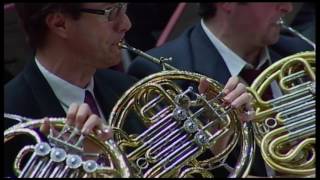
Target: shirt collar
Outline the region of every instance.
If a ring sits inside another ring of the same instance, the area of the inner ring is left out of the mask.
[[[241,71],[244,67],[249,68],[254,68],[252,65],[248,63],[228,47],[213,34],[207,27],[202,18],[201,20],[201,26],[211,42],[215,46],[222,57],[232,77],[233,76],[238,76]],[[267,61],[271,62],[269,53],[268,48],[264,48],[264,52],[260,55],[258,67],[257,65],[256,69],[262,68],[260,67],[263,66],[266,61]]]
[[[68,82],[62,79],[54,74],[50,72],[43,66],[42,66],[40,62],[35,58],[36,63],[41,72],[49,84],[53,91],[55,95],[56,95],[63,107],[66,112],[69,107],[71,103],[75,103],[80,104],[84,102],[85,94],[85,90],[89,90],[93,95],[94,82],[93,77],[91,79],[88,85],[85,89],[83,89]]]

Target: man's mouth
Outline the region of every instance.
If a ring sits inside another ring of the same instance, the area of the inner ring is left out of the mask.
[[[110,45],[115,46],[116,46],[120,48],[121,49],[120,45],[119,47],[119,43],[120,43],[124,40],[122,39],[120,40],[115,42]]]
[[[111,46],[114,46],[120,48],[118,49],[122,48],[119,46],[119,42],[114,42],[116,43],[112,43]]]

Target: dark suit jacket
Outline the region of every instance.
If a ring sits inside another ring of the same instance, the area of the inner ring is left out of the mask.
[[[199,73],[216,80],[222,84],[226,84],[231,75],[224,61],[218,51],[209,39],[201,27],[200,23],[199,23],[187,29],[184,33],[174,40],[165,44],[158,48],[150,49],[147,53],[157,58],[164,57],[171,57],[174,59],[168,63],[181,70],[185,70]],[[269,50],[272,62],[274,62],[282,58],[298,52],[309,50],[313,50],[311,46],[298,38],[286,36],[281,36],[278,42],[274,45],[269,47]],[[150,74],[157,72],[161,70],[160,66],[147,60],[142,57],[137,57],[132,63],[129,68],[128,73],[140,79]],[[254,165],[252,168],[251,175],[267,176],[266,174],[262,158],[259,150],[257,147]],[[219,171],[218,175],[226,172]],[[237,156],[235,152],[233,155]]]
[[[50,86],[39,70],[34,61],[29,64],[26,67],[17,77],[5,85],[4,94],[4,112],[24,116],[30,118],[57,117],[65,117],[66,114]],[[94,92],[97,100],[106,118],[108,118],[111,111],[116,102],[122,94],[125,91],[136,81],[135,78],[130,77],[116,71],[110,70],[98,70],[94,76],[95,85]],[[10,176],[13,174],[7,174],[9,171],[8,162],[12,162],[12,160],[16,154],[15,152],[21,148],[15,147],[11,147],[18,145],[22,145],[25,140],[18,140],[16,141],[21,142],[11,146],[7,144],[5,150],[5,161],[7,164],[3,167],[6,167],[5,173]],[[5,120],[5,129],[17,123],[15,121]],[[9,146],[11,151],[9,152]]]
[[[158,48],[150,49],[147,53],[155,57],[172,57],[174,60],[168,63],[179,69],[199,73],[214,79],[223,84],[226,84],[227,80],[231,77],[226,65],[218,51],[211,42],[201,27],[200,23],[199,23],[187,29],[184,33],[174,40],[165,44]],[[306,50],[312,50],[312,47],[298,38],[281,36],[277,44],[270,46],[270,55],[273,62],[289,55]],[[132,63],[129,68],[128,73],[140,79],[150,74],[157,72],[161,70],[160,66],[146,60],[142,57],[137,57]]]
[[[4,98],[4,109],[6,113],[13,113],[31,118],[56,117],[65,117],[65,113],[53,91],[48,83],[34,62],[28,64],[22,73],[5,85]],[[108,115],[116,101],[122,94],[126,90],[133,84],[136,80],[119,72],[111,70],[98,70],[94,76],[95,85],[94,92],[97,100],[105,116],[108,117]]]

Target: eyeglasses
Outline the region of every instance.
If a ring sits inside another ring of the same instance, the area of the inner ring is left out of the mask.
[[[117,3],[114,6],[103,10],[95,9],[81,8],[80,11],[82,12],[106,16],[106,17],[109,22],[113,21],[122,13],[124,14],[126,11],[127,7],[127,3]]]

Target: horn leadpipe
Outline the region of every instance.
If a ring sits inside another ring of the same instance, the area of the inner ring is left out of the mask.
[[[294,35],[298,37],[303,40],[314,48],[315,51],[316,47],[315,43],[310,40],[299,32],[291,27],[290,27],[286,25],[285,24],[283,20],[281,19],[278,23],[282,26],[280,27],[290,32]]]
[[[142,51],[131,46],[124,42],[119,42],[118,44],[121,48],[126,49],[135,53],[149,60],[154,63],[161,65],[164,69],[173,70],[178,70],[178,69],[172,66],[167,63],[165,63],[165,61],[170,60],[172,59],[170,58],[166,59],[166,58],[161,59],[161,58],[159,59],[152,56],[146,53],[145,53]]]

